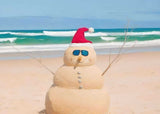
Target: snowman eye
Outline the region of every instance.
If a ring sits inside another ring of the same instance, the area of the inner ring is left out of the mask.
[[[74,50],[73,53],[73,55],[78,56],[80,54],[80,50]]]
[[[89,52],[85,50],[81,50],[81,54],[84,56],[88,56]]]

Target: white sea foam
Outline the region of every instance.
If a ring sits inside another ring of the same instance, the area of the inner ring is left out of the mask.
[[[21,36],[36,36],[45,35],[42,33],[27,33],[15,32],[9,32],[9,34]]]
[[[76,31],[43,31],[44,35],[53,36],[73,36],[74,35]]]
[[[63,50],[63,51],[70,45],[68,44],[55,44],[53,45],[32,45],[26,46],[28,45],[21,46],[23,45],[18,45],[14,46],[14,47],[18,49],[22,52],[40,51],[54,51]],[[126,42],[124,46],[124,48],[127,47],[139,47],[154,46],[160,46],[160,39],[156,39],[158,40],[141,41],[138,41]],[[112,48],[120,48],[123,44],[123,42],[112,42],[108,43],[93,43],[94,48],[97,49]],[[13,52],[17,52],[17,50],[13,48],[13,46],[0,46],[0,53],[6,53]]]
[[[107,33],[102,32],[99,32],[95,33],[85,33],[86,36],[107,36]]]
[[[0,42],[4,42],[8,41],[12,43],[18,38],[13,37],[15,38],[0,38]]]
[[[125,47],[134,47],[132,46],[136,47],[140,47],[153,46],[160,46],[160,39],[156,39],[158,40],[154,40],[142,41],[136,41],[126,42],[124,46]],[[121,47],[122,46],[124,42],[112,42],[108,43],[97,43],[93,44],[95,48],[114,48]]]
[[[160,35],[160,31],[152,31],[150,32],[127,32],[127,35],[130,36],[143,35]],[[114,36],[120,36],[118,35],[122,36],[120,35],[125,35],[125,32],[114,32],[110,33],[106,33],[109,35]]]
[[[115,37],[101,37],[102,40],[111,41],[111,40],[115,40],[117,38]]]
[[[4,53],[17,52],[25,52],[40,51],[57,51],[64,50],[70,45],[68,44],[57,44],[55,45],[17,45],[13,46],[13,45],[8,46],[10,45],[6,46],[0,46],[0,53]],[[19,51],[17,51],[18,48]]]
[[[73,35],[77,32],[75,31],[44,31],[41,33],[30,33],[26,32],[28,33],[24,32],[0,32],[0,34],[8,34],[22,36],[39,36],[43,35],[52,36],[63,36],[61,37],[66,36],[75,36]],[[93,33],[85,32],[85,36],[93,36],[91,37],[98,36],[120,36],[125,35],[125,32],[97,32]],[[144,35],[160,35],[160,31],[151,31],[149,32],[127,32],[128,37],[129,36]]]
[[[73,36],[74,35],[76,31],[43,31],[44,35],[53,36]],[[125,35],[125,32],[100,32],[90,33],[86,32],[85,35],[86,36],[120,36]],[[129,36],[144,35],[160,35],[160,31],[152,31],[150,32],[127,32],[128,37]]]
[[[30,33],[18,32],[0,32],[0,34],[8,34],[22,36],[36,36],[45,35],[42,33]]]
[[[11,32],[0,32],[0,34],[9,34]]]
[[[43,31],[44,35],[53,36],[75,36],[73,35],[77,32],[75,31]],[[98,32],[96,33],[85,33],[85,36],[106,36],[107,34],[108,33]]]

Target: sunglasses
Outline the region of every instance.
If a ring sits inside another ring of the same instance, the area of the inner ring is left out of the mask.
[[[80,51],[83,56],[88,56],[89,52],[85,50],[74,50],[73,53],[73,55],[78,56],[80,53]]]

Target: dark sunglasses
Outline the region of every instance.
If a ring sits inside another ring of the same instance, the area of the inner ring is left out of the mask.
[[[88,56],[89,52],[85,50],[74,50],[73,53],[73,55],[78,56],[80,53],[80,51],[83,56]]]

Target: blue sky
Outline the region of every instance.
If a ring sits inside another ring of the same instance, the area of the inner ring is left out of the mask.
[[[4,17],[23,16],[49,16],[62,18],[64,17],[75,18],[96,19],[110,19],[126,21],[126,20],[135,21],[148,21],[152,22],[155,21],[159,22],[160,18],[160,0],[0,0],[0,17]]]
[[[0,5],[0,15],[1,17],[16,16],[43,16],[64,17],[85,18],[90,18],[111,19],[124,19],[145,20],[159,20],[160,18],[160,0],[1,0]]]

